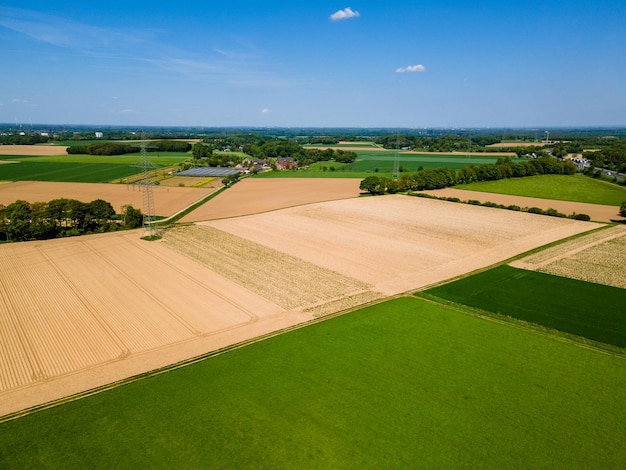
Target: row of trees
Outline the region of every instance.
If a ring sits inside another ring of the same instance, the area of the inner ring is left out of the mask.
[[[0,135],[0,144],[5,145],[32,145],[40,143],[45,143],[49,141],[49,137],[43,136],[39,134],[27,134],[23,135],[19,133],[12,134]]]
[[[544,157],[522,162],[514,162],[509,158],[499,158],[496,164],[472,165],[457,171],[446,168],[425,169],[415,173],[405,173],[398,179],[375,176],[368,176],[360,183],[360,188],[372,194],[381,194],[412,190],[416,191],[438,189],[449,187],[459,184],[468,184],[473,182],[497,180],[507,178],[531,176],[542,174],[557,174],[574,175],[577,170],[573,163],[549,157]]]
[[[16,201],[6,206],[0,205],[0,227],[1,241],[17,241],[38,240],[80,235],[92,233],[100,233],[140,227],[144,221],[142,211],[130,205],[124,206],[122,214],[118,216],[110,203],[101,199],[97,199],[88,203],[72,199],[59,198],[46,202],[29,203],[23,200]]]
[[[141,148],[134,145],[105,142],[101,143],[94,143],[89,145],[71,146],[67,148],[67,154],[107,155],[119,155],[131,153],[137,153],[141,151]]]

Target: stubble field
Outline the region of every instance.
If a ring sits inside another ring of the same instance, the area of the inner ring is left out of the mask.
[[[137,231],[80,238],[0,245],[0,262],[3,268],[0,304],[2,331],[6,333],[0,352],[0,415],[110,382],[305,321],[376,298],[415,289],[495,263],[525,251],[594,228],[597,224],[400,196],[360,198],[300,206],[251,216],[211,221],[197,227],[182,227],[165,234],[164,242],[151,243],[140,240]]]

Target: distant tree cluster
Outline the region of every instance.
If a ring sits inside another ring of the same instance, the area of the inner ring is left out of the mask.
[[[244,146],[243,151],[255,158],[261,159],[268,158],[292,158],[297,161],[300,167],[309,165],[319,161],[334,161],[340,163],[351,163],[355,161],[357,157],[356,152],[331,149],[319,150],[321,149],[306,149],[294,141],[282,140],[266,141],[259,145],[253,144]]]
[[[147,148],[148,151],[178,152],[187,152],[192,149],[192,145],[188,142],[173,140],[159,140],[150,142]]]
[[[587,152],[583,154],[591,163],[591,167],[598,167],[622,173],[626,173],[626,140],[618,140],[610,145],[597,151]]]
[[[23,200],[16,201],[6,206],[0,205],[0,236],[3,241],[17,241],[38,240],[114,231],[139,227],[143,222],[143,213],[129,205],[124,207],[121,219],[117,217],[115,211],[109,202],[99,199],[86,203],[73,199],[60,198],[45,202],[30,203]]]
[[[485,151],[485,146],[500,142],[501,139],[495,136],[474,136],[450,134],[433,136],[397,135],[388,135],[379,137],[374,141],[387,149],[404,148],[409,148],[416,151],[441,152],[448,152]]]
[[[401,191],[412,190],[416,191],[438,189],[454,186],[458,184],[467,184],[482,181],[490,181],[508,178],[531,176],[543,174],[557,174],[574,175],[577,170],[575,165],[571,162],[549,157],[544,157],[516,163],[507,157],[498,159],[497,164],[472,165],[457,171],[446,168],[425,169],[415,173],[404,174],[398,179],[374,176],[366,177],[361,183],[360,188],[372,194],[395,193]]]
[[[45,143],[49,141],[49,137],[38,134],[32,134],[24,135],[17,133],[19,134],[12,134],[0,135],[0,144],[7,145],[32,145],[40,143]]]
[[[67,148],[67,154],[107,155],[119,155],[131,153],[137,153],[141,151],[141,148],[134,145],[105,142],[101,143],[94,143],[89,145],[79,146],[71,146]]]

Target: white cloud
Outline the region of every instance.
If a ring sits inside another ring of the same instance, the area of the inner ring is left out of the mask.
[[[416,65],[412,65],[405,67],[401,67],[397,69],[396,70],[397,73],[406,73],[423,72],[427,69],[422,64],[418,64]]]
[[[261,113],[266,114],[267,114],[271,113],[271,110],[267,108],[263,108],[265,109],[262,109]]]
[[[349,7],[346,8],[338,11],[332,14],[330,17],[331,20],[336,21],[353,18],[361,16],[360,15],[359,11],[354,11]]]

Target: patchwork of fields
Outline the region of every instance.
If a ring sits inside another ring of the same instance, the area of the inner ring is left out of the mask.
[[[136,233],[119,233],[79,238],[0,245],[1,265],[6,266],[2,280],[2,331],[10,331],[12,339],[1,352],[0,363],[7,364],[0,381],[6,394],[0,402],[0,414],[23,406],[20,395],[45,402],[51,395],[20,394],[21,387],[54,388],[57,397],[82,385],[76,374],[84,370],[87,388],[105,383],[112,375],[119,378],[167,363],[174,355],[179,359],[210,350],[218,344],[249,338],[330,312],[326,304],[339,308],[417,288],[480,268],[561,238],[592,229],[595,224],[401,196],[377,198],[358,198],[295,207],[251,216],[207,222],[205,226],[175,229],[160,244],[141,241]],[[173,347],[207,335],[214,335],[215,342],[195,342],[192,350]],[[99,368],[111,371],[108,375],[97,372]],[[271,322],[258,319],[270,315]]]

